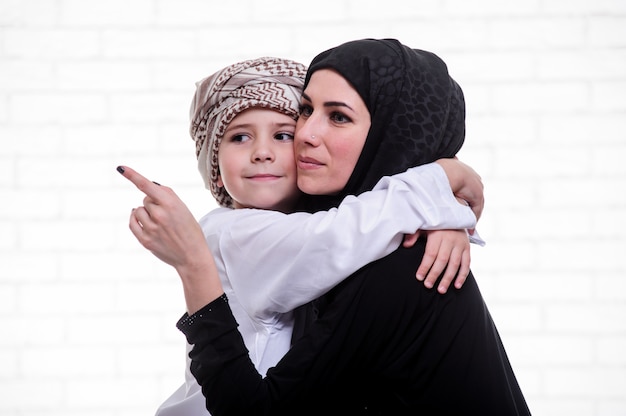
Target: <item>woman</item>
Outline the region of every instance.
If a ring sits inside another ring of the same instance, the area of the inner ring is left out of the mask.
[[[293,201],[300,195],[296,183],[293,137],[306,70],[302,65],[289,60],[267,57],[235,63],[198,82],[191,110],[191,134],[196,144],[200,171],[208,188],[222,207],[209,213],[200,222],[204,235],[198,232],[198,224],[186,208],[167,187],[162,187],[143,179],[143,185],[137,182],[138,175],[132,169],[120,167],[120,173],[132,179],[147,195],[145,206],[135,209],[129,225],[140,242],[163,260],[175,266],[181,277],[189,278],[187,263],[176,258],[204,259],[214,255],[223,289],[227,293],[246,346],[258,371],[262,374],[279,360],[288,349],[293,325],[292,309],[319,296],[359,268],[395,250],[404,234],[418,229],[474,227],[475,217],[468,207],[457,203],[452,194],[448,179],[438,164],[423,165],[386,179],[372,192],[348,199],[332,212],[281,214],[293,210]],[[158,410],[158,415],[205,414],[204,400],[192,376]],[[205,292],[197,288],[185,291],[188,310],[190,314],[206,304],[207,300],[195,301]],[[457,248],[464,250],[468,240],[465,231],[442,231],[461,236]],[[460,166],[461,170],[445,168],[448,172],[475,175],[457,162],[446,160],[451,164]],[[168,227],[159,222],[165,216],[175,220],[176,227]],[[456,274],[457,266],[451,263],[445,272],[452,279]],[[464,280],[469,270],[468,264],[467,271],[460,270],[457,282]],[[188,242],[185,247],[168,245],[175,240]]]
[[[358,271],[316,302],[312,321],[282,360],[262,378],[255,370],[242,343],[226,299],[215,285],[210,295],[217,298],[192,316],[184,316],[177,324],[193,347],[191,371],[202,387],[210,412],[216,416],[227,414],[475,414],[520,415],[530,414],[499,336],[471,273],[462,289],[440,296],[416,281],[413,274],[424,250],[423,239],[411,249],[401,248]],[[444,63],[433,54],[409,48],[394,40],[361,40],[340,45],[315,57],[306,75],[303,104],[295,139],[300,189],[311,195],[303,207],[312,211],[334,207],[343,196],[369,190],[381,176],[398,173],[413,166],[456,155],[464,139],[464,106],[462,92],[448,74]]]

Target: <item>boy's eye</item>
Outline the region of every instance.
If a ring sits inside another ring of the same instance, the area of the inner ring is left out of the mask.
[[[284,132],[280,132],[282,133],[277,133],[274,137],[276,140],[281,141],[293,141],[294,137],[294,135],[290,133]]]
[[[235,142],[244,142],[250,139],[250,138],[248,135],[244,134],[236,134],[231,137],[230,141]]]

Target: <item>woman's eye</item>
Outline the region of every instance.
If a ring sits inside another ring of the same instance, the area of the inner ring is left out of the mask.
[[[311,106],[303,104],[303,105],[300,106],[299,110],[299,114],[300,116],[307,117],[311,115],[313,110]]]
[[[274,137],[276,140],[281,141],[293,141],[294,137],[294,135],[290,133],[283,132],[281,133],[277,133]]]
[[[332,112],[330,116],[331,120],[338,123],[346,123],[351,121],[351,119],[343,114],[344,113],[336,112]]]

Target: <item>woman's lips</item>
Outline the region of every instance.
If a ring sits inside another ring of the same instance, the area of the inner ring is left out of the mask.
[[[308,157],[298,157],[297,162],[297,168],[307,170],[311,169],[315,169],[319,168],[323,166],[323,163],[321,162],[316,159]]]

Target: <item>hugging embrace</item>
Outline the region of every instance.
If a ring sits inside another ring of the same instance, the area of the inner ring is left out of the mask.
[[[176,323],[189,344],[188,379],[156,412],[162,415],[234,415],[253,414],[526,415],[530,413],[497,330],[469,267],[469,242],[483,243],[474,230],[483,205],[481,179],[470,167],[455,159],[465,137],[465,109],[462,89],[449,75],[445,63],[432,52],[414,49],[392,39],[363,39],[342,44],[317,55],[308,67],[280,58],[262,58],[236,63],[199,82],[191,107],[191,129],[201,174],[221,207],[197,221],[171,188],[154,183],[126,166],[117,169],[146,194],[143,204],[131,213],[130,228],[141,244],[178,271],[183,287],[188,312]]]

